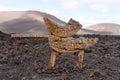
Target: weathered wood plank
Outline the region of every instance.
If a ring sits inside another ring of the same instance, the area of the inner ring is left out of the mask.
[[[49,35],[39,34],[11,34],[12,39],[14,37],[47,37],[48,39]]]

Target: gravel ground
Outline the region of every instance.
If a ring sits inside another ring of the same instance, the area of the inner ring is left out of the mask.
[[[83,35],[86,37],[95,37],[99,38],[99,40],[97,44],[85,50],[85,56],[83,64],[83,68],[79,68],[74,66],[77,60],[77,55],[75,54],[62,54],[58,53],[57,56],[55,67],[52,69],[48,69],[48,67],[47,65],[49,60],[51,49],[48,43],[48,39],[46,38],[11,38],[10,35],[5,34],[1,32],[0,33],[0,80],[120,80],[120,36],[96,35]]]

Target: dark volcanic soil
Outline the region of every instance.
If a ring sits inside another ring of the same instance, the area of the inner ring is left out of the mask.
[[[85,51],[85,56],[82,69],[78,68],[77,68],[73,65],[76,63],[77,59],[77,55],[75,54],[62,54],[58,53],[57,56],[55,67],[54,69],[48,69],[47,65],[49,60],[51,49],[48,43],[48,42],[47,38],[12,38],[8,35],[1,33],[0,34],[0,80],[120,80],[120,36],[110,36],[90,35],[86,35],[86,37],[98,37],[99,39],[98,43],[92,47],[86,50]]]

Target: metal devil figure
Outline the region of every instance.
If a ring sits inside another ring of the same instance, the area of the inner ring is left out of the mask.
[[[44,16],[44,21],[46,25],[47,29],[47,31],[51,34],[48,38],[49,44],[53,50],[52,50],[49,63],[48,66],[49,68],[53,68],[55,63],[56,55],[57,52],[64,53],[76,53],[77,51],[78,55],[78,61],[75,66],[82,67],[82,64],[84,56],[84,50],[89,47],[97,43],[98,39],[99,38],[92,38],[82,37],[74,38],[73,35],[75,35],[82,27],[82,25],[78,22],[72,19],[70,19],[68,23],[64,26],[59,25],[51,20],[45,17]]]

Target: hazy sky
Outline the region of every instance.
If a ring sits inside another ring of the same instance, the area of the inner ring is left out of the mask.
[[[120,24],[120,0],[0,0],[0,11],[9,11],[13,10],[11,11],[26,10],[38,10],[42,12],[46,12],[54,15],[62,20],[67,22],[70,18],[72,18],[79,21],[79,22],[84,25],[82,26],[87,26],[92,25],[97,23],[108,22],[116,23]]]

